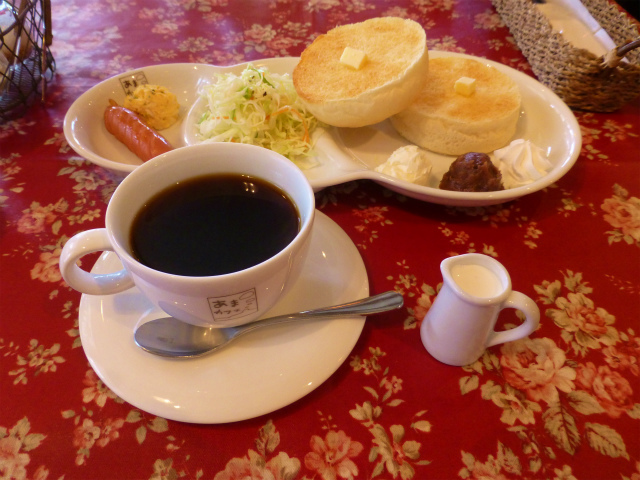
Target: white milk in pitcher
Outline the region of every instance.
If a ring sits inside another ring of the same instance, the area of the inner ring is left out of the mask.
[[[452,266],[451,275],[456,284],[466,293],[473,296],[483,298],[491,298],[498,295],[503,292],[504,288],[499,278],[489,268],[476,264],[458,264]]]

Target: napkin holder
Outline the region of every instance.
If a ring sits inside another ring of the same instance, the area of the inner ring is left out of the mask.
[[[5,20],[0,27],[0,123],[22,115],[37,96],[44,100],[47,82],[52,79],[55,68],[55,62],[49,48],[52,43],[51,14],[51,0],[0,0],[0,8]]]
[[[492,0],[493,4],[512,34],[516,43],[526,57],[539,81],[550,88],[572,109],[599,112],[614,112],[640,95],[640,47],[640,36],[637,28],[625,13],[606,0],[565,0],[565,3],[576,3],[597,22],[603,31],[613,42],[613,48],[604,55],[597,55],[584,48],[578,48],[553,29],[549,20],[536,5],[546,0]]]

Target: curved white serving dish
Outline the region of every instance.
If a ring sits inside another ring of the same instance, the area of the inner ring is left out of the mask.
[[[574,115],[564,102],[549,89],[530,76],[502,64],[481,58],[450,52],[430,51],[430,57],[455,56],[469,57],[495,67],[511,77],[520,87],[522,98],[521,112],[514,138],[523,138],[531,141],[544,150],[553,165],[552,170],[544,177],[528,185],[496,192],[454,192],[438,189],[438,183],[455,157],[429,152],[429,158],[433,165],[431,180],[428,186],[417,185],[375,172],[374,168],[385,161],[395,149],[410,143],[395,132],[388,120],[372,126],[353,129],[329,127],[318,129],[314,135],[316,152],[321,165],[304,171],[315,191],[334,185],[358,179],[372,179],[399,193],[421,200],[444,205],[477,206],[503,203],[543,189],[559,179],[571,169],[579,155],[582,141],[580,128]],[[181,105],[182,120],[162,133],[176,148],[200,142],[194,125],[205,107],[198,94],[201,87],[215,80],[215,73],[224,72],[241,73],[247,63],[228,67],[197,64],[173,64],[150,66],[107,79],[83,94],[73,104],[65,117],[64,130],[68,142],[77,153],[100,166],[125,175],[141,164],[140,160],[105,130],[103,114],[110,97],[122,104],[126,96],[121,82],[143,73],[148,82],[164,85],[176,94]],[[295,57],[284,57],[250,62],[278,73],[291,73],[299,59]]]

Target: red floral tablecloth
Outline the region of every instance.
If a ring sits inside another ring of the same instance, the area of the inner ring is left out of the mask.
[[[71,151],[62,132],[64,113],[79,95],[106,77],[151,64],[189,62],[227,65],[260,58],[298,55],[313,38],[334,26],[385,14],[411,18],[425,26],[429,48],[483,56],[531,74],[530,68],[489,0],[262,0],[124,0],[99,2],[53,1],[53,52],[58,68],[43,105],[36,104],[22,117],[0,125],[0,479],[273,479],[284,480],[393,479],[640,479],[640,116],[638,100],[613,114],[575,112],[583,133],[583,149],[572,171],[547,189],[506,204],[474,208],[446,207],[406,198],[368,180],[336,185],[317,194],[317,207],[341,226],[358,248],[367,268],[372,294],[393,289],[405,295],[404,309],[368,320],[355,348],[336,372],[312,393],[288,406],[261,417],[230,424],[200,425],[164,420],[137,409],[116,396],[90,367],[78,334],[80,294],[62,282],[57,263],[63,244],[78,231],[104,226],[104,211],[118,179]],[[535,300],[541,312],[541,326],[528,339],[490,348],[477,363],[460,369],[436,362],[422,346],[418,328],[442,281],[439,264],[445,257],[470,252],[489,254],[508,267],[514,287]]]

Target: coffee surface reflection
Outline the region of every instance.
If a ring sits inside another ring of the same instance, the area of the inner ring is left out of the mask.
[[[235,174],[213,174],[191,178],[169,187],[150,198],[136,215],[131,230],[131,247],[133,256],[146,266],[167,273],[186,276],[209,276],[226,274],[250,268],[274,256],[289,244],[299,232],[301,220],[297,207],[287,194],[271,183],[257,177]]]

